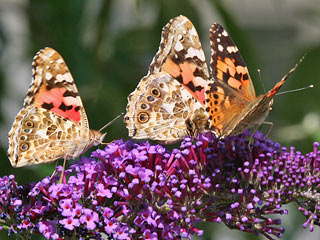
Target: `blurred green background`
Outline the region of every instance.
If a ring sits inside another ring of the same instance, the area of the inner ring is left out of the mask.
[[[319,79],[320,73],[320,0],[308,0],[304,1],[294,0],[227,0],[223,1],[205,0],[171,0],[166,1],[144,0],[137,1],[125,0],[80,0],[76,1],[10,0],[0,0],[0,153],[1,161],[0,176],[14,174],[19,184],[40,179],[52,173],[55,164],[44,165],[13,169],[10,164],[5,153],[8,145],[7,134],[16,115],[22,106],[23,100],[31,80],[31,68],[32,58],[39,49],[49,46],[55,49],[63,56],[71,71],[80,92],[92,129],[98,129],[106,123],[125,110],[128,94],[134,90],[139,81],[147,72],[150,63],[159,46],[161,29],[173,17],[182,14],[188,17],[194,24],[199,34],[209,63],[210,55],[208,31],[212,23],[218,22],[225,27],[237,45],[249,68],[257,93],[263,93],[263,84],[267,91],[297,62],[302,55],[306,54],[305,60],[287,81],[282,91],[314,84],[314,88],[298,92],[277,96],[271,112],[267,120],[275,123],[269,138],[286,146],[294,146],[304,153],[311,151],[313,141],[320,141]],[[317,228],[312,234],[300,227],[304,220],[292,204],[289,217],[282,217],[286,231],[284,239],[319,239],[320,232]],[[205,234],[201,239],[264,239],[237,231],[231,231],[221,224],[204,224]],[[128,139],[124,121],[118,121],[107,129],[106,142],[121,138]],[[6,239],[6,233],[2,233],[0,239]],[[261,68],[261,81],[257,72]]]

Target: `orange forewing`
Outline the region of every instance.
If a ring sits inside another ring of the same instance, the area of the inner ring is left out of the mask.
[[[206,81],[201,79],[197,79],[194,75],[195,70],[196,72],[197,66],[192,63],[188,62],[183,62],[179,64],[177,64],[169,58],[167,58],[162,67],[162,71],[166,72],[176,79],[179,80],[195,99],[199,100],[203,106],[205,103],[205,91]],[[192,83],[192,86],[202,86],[203,88],[199,91],[194,91],[196,90],[190,88],[190,83]]]
[[[80,110],[80,106],[77,98],[70,96],[65,97],[64,94],[68,91],[64,88],[58,88],[58,87],[48,90],[45,85],[44,85],[40,87],[39,92],[35,95],[35,99],[34,103],[36,107],[43,107],[63,117],[75,122],[79,122],[81,118]]]

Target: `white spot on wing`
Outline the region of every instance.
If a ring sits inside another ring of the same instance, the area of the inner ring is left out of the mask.
[[[236,46],[229,46],[228,45],[227,50],[229,53],[234,53],[238,52],[238,50]]]
[[[202,78],[203,77],[198,76],[196,77],[195,77],[193,81],[195,85],[199,86],[206,87],[207,83],[207,81]]]
[[[195,28],[191,28],[190,30],[190,34],[194,36],[197,36],[197,32],[196,32]]]
[[[50,80],[52,78],[52,74],[50,72],[46,72],[45,74],[45,78],[46,80]]]
[[[64,62],[63,59],[59,58],[55,61],[58,63],[63,63]]]
[[[73,82],[73,79],[70,73],[68,72],[64,74],[64,76],[66,80],[66,81],[71,82]]]
[[[190,47],[187,52],[186,57],[191,57],[189,58],[198,57],[201,61],[205,61],[205,57],[203,51],[201,51],[201,50]]]
[[[65,97],[64,100],[66,105],[72,105],[79,106],[79,102],[78,97],[67,96],[69,97]]]
[[[175,50],[178,51],[179,51],[183,50],[183,46],[181,42],[179,41],[178,40],[175,46]]]
[[[221,53],[222,52],[224,48],[223,47],[221,44],[218,44],[218,49]]]
[[[223,36],[227,37],[228,35],[228,33],[224,30],[222,33]]]
[[[61,81],[73,82],[73,79],[70,73],[68,72],[64,74],[57,74],[56,79],[58,80],[56,81],[63,82]]]

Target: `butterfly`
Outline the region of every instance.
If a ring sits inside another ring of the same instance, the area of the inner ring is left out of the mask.
[[[9,134],[9,142],[8,155],[11,165],[15,167],[44,163],[49,163],[62,158],[65,160],[70,159],[74,159],[94,145],[99,145],[103,140],[106,134],[94,130],[90,130],[87,116],[78,91],[73,78],[65,62],[58,52],[51,48],[45,48],[37,53],[33,61],[33,79],[27,94],[25,98],[23,107],[16,117]]]
[[[205,91],[210,79],[204,53],[196,30],[191,21],[182,15],[173,19],[163,28],[162,37],[159,50],[156,54],[149,68],[148,75],[142,78],[137,87],[128,97],[127,113],[124,118],[127,127],[129,131],[129,136],[138,139],[143,139],[147,138],[167,144],[177,142],[187,135],[194,136],[203,131],[208,127],[208,114],[205,110]]]
[[[273,103],[273,98],[289,76],[298,66],[304,60],[303,56],[298,63],[270,90],[265,94],[256,97],[255,89],[246,65],[238,49],[225,29],[220,24],[214,23],[210,30],[210,40],[212,53],[211,56],[211,70],[214,81],[209,83],[206,89],[206,110],[209,115],[210,128],[214,131],[219,138],[224,138],[225,136],[234,135],[241,133],[245,130],[255,125],[260,125],[264,123]]]
[[[212,53],[211,66],[212,79],[210,77],[205,58],[197,32],[190,20],[184,16],[175,17],[163,28],[160,46],[149,68],[148,74],[142,78],[137,87],[128,97],[127,112],[124,119],[129,132],[129,136],[138,139],[152,139],[167,144],[176,142],[188,135],[193,137],[202,132],[211,131],[220,139],[230,135],[235,135],[256,124],[261,124],[266,117],[273,102],[273,97],[288,77],[296,68],[298,64],[286,75],[267,94],[256,97],[254,87],[246,66],[237,48],[226,31],[217,23],[210,28],[210,36]]]

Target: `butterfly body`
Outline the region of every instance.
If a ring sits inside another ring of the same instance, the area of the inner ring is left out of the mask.
[[[37,53],[34,59],[33,66],[33,80],[24,102],[24,106],[18,114],[9,133],[9,144],[8,155],[12,166],[17,167],[28,165],[43,163],[49,163],[61,158],[68,159],[73,159],[83,153],[89,148],[102,142],[105,134],[90,129],[85,111],[83,107],[81,99],[73,79],[62,57],[54,50],[50,48],[45,48]]]

